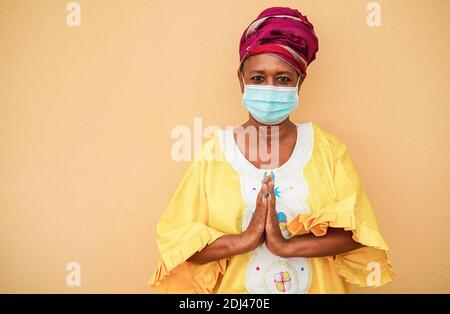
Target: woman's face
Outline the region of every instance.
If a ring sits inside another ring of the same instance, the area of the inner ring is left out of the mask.
[[[245,61],[242,67],[242,73],[245,84],[259,85],[257,84],[266,85],[295,87],[299,76],[293,67],[281,59],[265,53],[248,57]],[[239,78],[242,94],[244,91],[244,84],[243,84],[240,71],[238,69],[238,80]],[[299,81],[299,88],[302,82],[303,81]]]

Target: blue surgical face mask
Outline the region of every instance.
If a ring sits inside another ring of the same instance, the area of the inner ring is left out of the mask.
[[[298,101],[298,86],[300,79],[300,75],[295,87],[281,87],[270,85],[254,85],[244,84],[243,104],[254,118],[259,122],[268,125],[275,125],[285,120],[293,110],[299,106]]]

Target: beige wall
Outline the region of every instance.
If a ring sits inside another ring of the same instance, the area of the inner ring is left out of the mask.
[[[315,26],[320,46],[316,61],[311,65],[300,97],[301,107],[292,117],[297,122],[314,121],[337,136],[347,144],[379,219],[397,275],[395,282],[378,290],[368,289],[361,292],[450,292],[449,170],[449,18],[450,2],[446,0],[422,1],[403,0],[381,1],[382,27],[369,27],[366,23],[368,1],[311,0],[307,1],[166,1],[113,1],[81,0],[81,28],[69,28],[66,23],[66,1],[0,0],[0,292],[153,292],[145,284],[156,262],[155,225],[186,168],[186,163],[171,160],[171,130],[179,124],[193,128],[193,117],[202,117],[204,125],[226,126],[240,123],[246,118],[235,73],[238,62],[238,43],[243,30],[264,7],[275,5],[292,6],[305,13]],[[81,267],[81,287],[67,287],[66,282],[66,264],[77,261]]]

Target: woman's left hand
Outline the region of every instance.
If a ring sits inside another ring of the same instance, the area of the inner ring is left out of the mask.
[[[292,257],[319,257],[336,255],[356,249],[360,248],[364,246],[352,239],[352,231],[347,231],[342,228],[330,228],[325,235],[319,237],[311,233],[297,236],[286,239],[282,235],[277,217],[276,206],[276,200],[274,190],[274,183],[271,179],[268,183],[269,192],[266,196],[267,212],[265,224],[265,242],[266,246],[274,255],[285,258]]]
[[[282,234],[280,229],[279,224],[277,217],[276,206],[276,197],[274,191],[274,183],[271,179],[268,184],[269,190],[268,195],[266,195],[267,199],[266,203],[268,207],[267,212],[265,228],[266,237],[265,239],[265,243],[268,249],[275,255],[282,257],[286,257],[285,251],[288,240],[284,238]]]

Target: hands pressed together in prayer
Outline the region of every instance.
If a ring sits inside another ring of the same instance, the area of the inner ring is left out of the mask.
[[[191,256],[187,261],[202,264],[217,260],[251,252],[264,242],[269,250],[275,255],[286,258],[289,257],[319,257],[336,255],[362,247],[361,244],[353,240],[351,231],[346,231],[342,228],[328,228],[327,233],[323,236],[318,237],[310,233],[296,236],[286,239],[282,235],[277,217],[276,206],[276,197],[274,191],[274,183],[271,176],[265,176],[262,182],[262,185],[257,197],[255,209],[251,220],[247,228],[242,234],[231,235],[224,235]]]
[[[277,218],[276,205],[276,197],[274,191],[274,183],[271,176],[265,176],[262,182],[261,188],[257,196],[256,204],[254,213],[248,227],[241,236],[245,246],[250,251],[258,247],[264,241],[268,249],[275,255],[282,257],[286,257],[286,244],[288,240],[284,238],[281,232]]]

